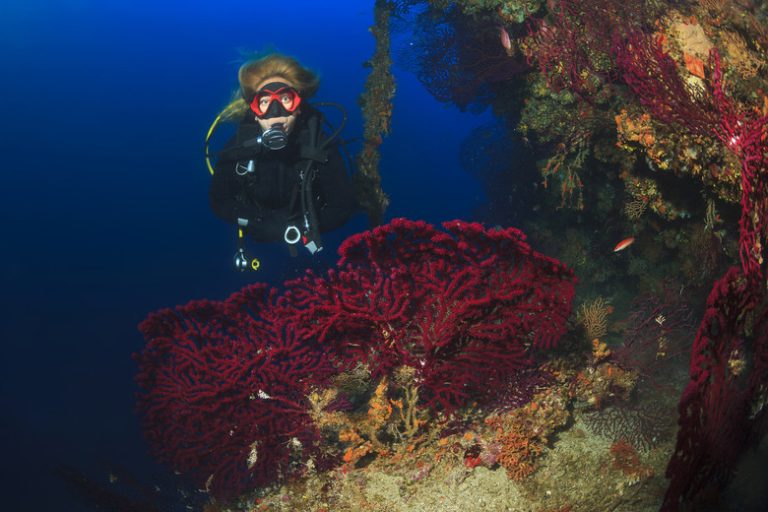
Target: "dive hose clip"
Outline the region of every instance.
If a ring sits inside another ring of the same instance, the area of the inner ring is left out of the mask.
[[[243,248],[239,248],[237,252],[234,257],[234,265],[236,269],[242,272],[246,271],[249,267],[249,263],[248,259],[245,255]]]
[[[300,229],[295,225],[288,225],[284,233],[284,240],[291,248],[300,242],[312,255],[322,250],[323,247],[319,241],[319,237],[315,236],[311,236],[307,233],[302,234]]]
[[[249,270],[257,271],[260,267],[260,262],[258,258],[249,259],[245,253],[245,248],[244,229],[248,224],[248,219],[238,218],[238,230],[237,251],[234,256],[234,265],[236,269],[242,272]]]

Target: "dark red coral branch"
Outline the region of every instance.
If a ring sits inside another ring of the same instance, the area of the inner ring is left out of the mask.
[[[291,323],[281,316],[274,304],[275,292],[264,285],[254,285],[236,293],[226,302],[196,301],[172,310],[166,309],[153,314],[139,326],[147,341],[145,349],[134,357],[141,368],[136,380],[141,390],[138,405],[142,412],[146,435],[157,457],[193,479],[197,485],[205,486],[216,496],[227,497],[272,480],[282,471],[286,470],[290,454],[288,443],[293,437],[309,450],[315,437],[307,412],[305,397],[311,385],[323,383],[332,369],[324,354],[298,338]]]
[[[706,488],[722,489],[729,481],[740,457],[748,448],[757,444],[768,431],[768,407],[765,399],[768,386],[768,308],[764,288],[744,276],[740,270],[733,267],[716,283],[708,298],[705,316],[699,328],[691,354],[690,381],[683,393],[679,405],[679,427],[677,445],[666,472],[670,482],[661,511],[678,511],[681,503],[692,504]]]
[[[639,371],[642,379],[656,388],[668,386],[668,374],[670,370],[670,363],[675,364],[689,353],[690,340],[695,329],[691,311],[681,292],[681,288],[675,283],[669,281],[664,283],[658,292],[641,294],[633,300],[630,314],[626,320],[622,344],[612,350],[612,357],[622,368]]]
[[[754,112],[740,112],[730,97],[726,96],[719,54],[714,49],[710,56],[713,88],[712,92],[715,103],[720,113],[720,122],[715,128],[717,138],[739,157],[741,165],[741,183],[742,191],[741,202],[742,212],[739,223],[740,231],[739,244],[742,267],[746,275],[763,276],[763,250],[768,239],[768,146],[766,146],[768,115],[760,115]]]

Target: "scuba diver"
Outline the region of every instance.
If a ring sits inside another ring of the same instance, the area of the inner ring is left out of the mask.
[[[333,230],[345,224],[358,209],[351,178],[339,147],[338,135],[343,127],[343,123],[329,136],[321,129],[322,113],[307,102],[319,89],[319,77],[290,56],[271,54],[240,66],[238,76],[240,87],[239,96],[215,120],[206,139],[206,160],[212,176],[209,192],[210,204],[215,216],[238,226],[238,250],[235,256],[235,265],[239,270],[258,269],[258,260],[249,260],[244,254],[244,236],[259,242],[285,241],[294,256],[299,242],[312,254],[322,249],[321,233]],[[236,134],[218,155],[215,166],[211,166],[208,154],[208,142],[218,122],[224,118],[238,122]]]

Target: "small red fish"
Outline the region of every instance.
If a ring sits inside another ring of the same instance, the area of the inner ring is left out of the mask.
[[[614,247],[613,252],[618,252],[628,247],[635,241],[635,237],[629,237],[622,240]]]
[[[507,31],[504,27],[500,27],[499,31],[500,33],[500,41],[508,56],[512,56],[513,52],[511,39]]]

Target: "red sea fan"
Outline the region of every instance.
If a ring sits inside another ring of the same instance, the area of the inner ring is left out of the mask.
[[[138,405],[143,417],[146,436],[156,456],[218,497],[230,497],[273,480],[286,470],[291,456],[289,445],[304,447],[304,457],[309,453],[316,434],[307,413],[305,397],[311,385],[323,382],[332,370],[324,354],[298,338],[293,325],[275,307],[275,292],[264,285],[255,285],[238,292],[225,302],[197,301],[172,310],[166,309],[153,314],[139,326],[147,342],[146,348],[135,356],[140,370],[136,380],[141,389]]]
[[[768,402],[765,397],[768,386],[768,304],[763,286],[746,277],[736,268],[732,268],[715,285],[708,298],[706,314],[699,328],[691,354],[690,369],[690,380],[679,402],[679,428],[676,448],[665,472],[670,482],[662,508],[663,512],[680,510],[681,503],[695,506],[696,499],[707,489],[723,489],[730,479],[741,455],[748,449],[757,445],[768,431]]]
[[[572,272],[560,263],[533,251],[520,231],[513,229],[487,230],[478,224],[456,221],[445,223],[446,233],[426,223],[397,219],[389,224],[350,238],[341,246],[339,268],[322,279],[311,274],[287,284],[286,303],[291,305],[306,334],[332,346],[351,361],[367,361],[374,375],[381,375],[403,365],[415,368],[424,405],[448,412],[484,394],[527,365],[530,347],[549,348],[555,345],[565,328],[565,321],[570,313],[574,279]]]
[[[574,292],[574,274],[562,264],[533,251],[517,229],[487,230],[478,224],[455,221],[444,224],[445,232],[425,223],[396,219],[387,225],[351,237],[341,246],[338,268],[321,277],[310,273],[286,284],[282,294],[261,284],[247,287],[223,302],[200,301],[153,314],[139,326],[148,344],[136,357],[138,364],[139,406],[147,437],[156,456],[219,497],[233,497],[246,490],[270,483],[292,469],[291,463],[312,453],[317,438],[306,397],[312,388],[326,386],[332,374],[364,361],[378,377],[404,365],[415,368],[423,406],[450,412],[474,399],[490,396],[527,364],[531,348],[553,348],[564,330]]]

